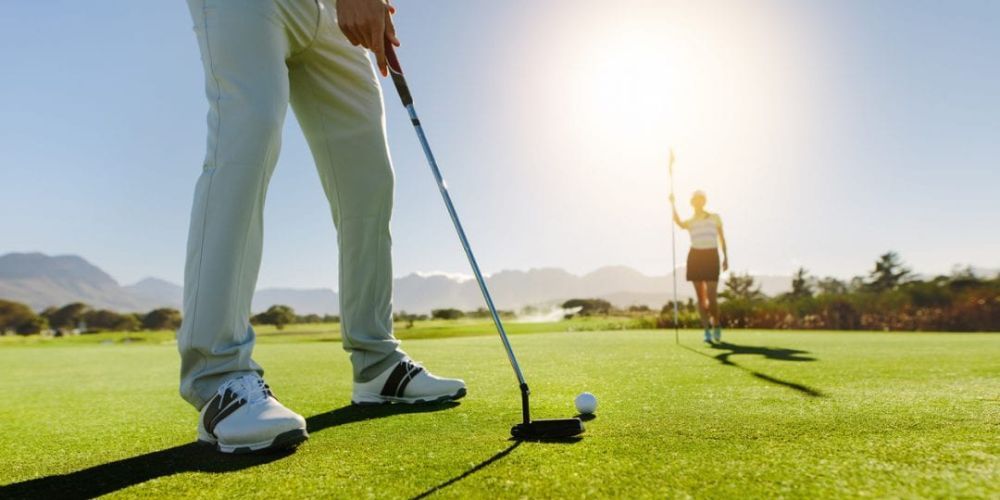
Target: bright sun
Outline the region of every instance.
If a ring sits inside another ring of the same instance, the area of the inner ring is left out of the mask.
[[[535,77],[531,111],[554,130],[543,133],[548,146],[564,151],[579,151],[578,164],[588,164],[587,169],[620,172],[652,166],[662,171],[668,147],[676,147],[691,168],[686,178],[692,187],[742,186],[763,181],[743,168],[749,163],[766,165],[768,156],[793,141],[802,89],[787,61],[797,58],[795,36],[778,17],[751,6],[636,1],[613,7],[611,14],[602,6],[582,1],[579,10],[564,15],[563,30],[553,41],[551,53],[559,56],[539,61],[541,77]],[[635,193],[620,193],[623,202]]]

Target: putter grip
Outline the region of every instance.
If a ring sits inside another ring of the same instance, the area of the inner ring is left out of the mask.
[[[413,99],[404,76],[400,63],[395,51],[395,47],[387,39],[385,43],[386,51],[386,56],[388,63],[391,77],[404,107],[409,106],[413,104]]]

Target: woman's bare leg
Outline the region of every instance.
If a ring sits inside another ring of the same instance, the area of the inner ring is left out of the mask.
[[[707,300],[705,282],[701,281],[692,282],[696,292],[698,310],[702,326],[706,330],[710,329],[711,325],[710,324]]]
[[[714,326],[713,336],[715,343],[721,343],[721,319],[720,310],[717,297],[717,293],[718,281],[708,281],[706,284],[706,288],[708,300],[708,305]]]
[[[717,295],[718,281],[708,281],[703,283],[705,283],[708,306],[708,310],[710,315],[713,326],[720,328],[721,326],[721,318]]]

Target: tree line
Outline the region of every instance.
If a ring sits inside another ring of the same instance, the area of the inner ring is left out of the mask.
[[[160,308],[144,313],[119,313],[105,309],[96,309],[78,301],[59,307],[49,307],[38,313],[22,303],[0,299],[0,334],[13,333],[23,335],[29,335],[50,332],[57,337],[73,333],[95,333],[103,331],[176,330],[181,324],[181,312],[172,308]]]
[[[0,299],[0,334],[10,334],[28,335],[50,332],[55,336],[96,333],[107,331],[177,330],[182,321],[181,312],[172,308],[160,308],[144,313],[119,313],[105,309],[95,309],[84,303],[76,302],[60,307],[50,307],[37,314],[26,304]],[[282,331],[288,324],[340,323],[340,316],[312,314],[298,315],[292,307],[285,305],[272,305],[266,310],[250,317],[252,325],[271,325]],[[487,318],[491,316],[484,307],[469,312],[451,308],[434,309],[431,314],[411,314],[404,311],[394,313],[394,322],[404,322],[411,328],[415,321],[425,321],[430,319],[451,320],[466,318]],[[511,311],[499,311],[503,318],[512,318],[516,314]]]
[[[732,273],[724,283],[720,305],[725,328],[933,331],[1000,331],[1000,274],[990,278],[977,276],[970,268],[956,269],[953,273],[926,279],[916,276],[894,251],[879,256],[871,272],[845,281],[830,277],[818,278],[801,267],[794,273],[790,291],[773,297],[766,296],[755,279],[748,274]],[[160,308],[144,313],[118,313],[77,302],[36,312],[24,304],[0,299],[0,334],[14,333],[24,335],[51,332],[57,336],[73,333],[94,333],[104,331],[175,330],[181,323],[181,312],[171,308]],[[669,302],[658,312],[642,304],[620,310],[604,299],[587,298],[566,300],[561,306],[568,318],[575,316],[627,316],[635,319],[631,328],[670,328],[674,326],[673,303]],[[339,316],[314,314],[300,315],[287,305],[275,305],[250,318],[253,325],[274,325],[279,330],[290,324],[340,322]],[[483,307],[470,312],[452,308],[434,309],[430,315],[396,312],[394,320],[412,328],[415,321],[489,318],[491,313]],[[700,324],[696,303],[690,299],[679,304],[679,327],[698,328]],[[529,305],[522,313],[527,315],[542,311]],[[517,315],[511,311],[499,311],[502,318],[512,318]]]
[[[844,281],[829,277],[817,278],[801,267],[794,274],[789,292],[772,297],[763,294],[755,279],[747,274],[731,274],[725,282],[720,304],[724,327],[734,328],[917,331],[1000,331],[1000,274],[990,277],[978,277],[971,268],[958,268],[949,275],[921,278],[915,275],[895,252],[887,252],[878,258],[872,270],[865,275]],[[695,302],[680,303],[680,326],[696,328],[700,326]],[[673,304],[668,302],[655,322],[661,327],[673,327]]]
[[[145,313],[119,313],[105,309],[98,309],[81,302],[75,302],[59,307],[49,307],[38,313],[25,304],[7,300],[0,299],[0,334],[30,335],[48,332],[55,336],[62,336],[70,334],[86,334],[110,331],[123,331],[132,332],[139,331],[176,330],[181,326],[182,316],[179,310],[172,308],[158,308]],[[321,315],[315,314],[297,315],[290,306],[276,305],[251,317],[251,324],[275,325],[279,330],[288,324],[299,323],[338,323],[341,317],[334,315]]]

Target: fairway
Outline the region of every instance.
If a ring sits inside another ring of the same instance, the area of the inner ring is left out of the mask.
[[[258,345],[256,355],[279,399],[308,418],[311,438],[293,454],[240,457],[221,456],[193,445],[196,413],[177,396],[178,360],[174,344],[163,342],[6,345],[0,348],[2,376],[0,497],[112,496],[277,497],[329,496],[341,498],[486,497],[734,497],[949,496],[998,497],[1000,487],[1000,335],[732,331],[723,348],[710,348],[697,341],[697,332],[681,333],[681,346],[674,345],[672,331],[594,331],[522,334],[512,338],[533,391],[533,412],[538,419],[573,416],[572,397],[585,390],[599,397],[598,413],[579,442],[518,444],[508,439],[510,426],[519,420],[518,389],[498,339],[488,336],[406,340],[403,349],[441,375],[464,377],[470,394],[458,404],[417,408],[387,407],[360,409],[349,407],[351,365],[339,342],[322,339],[281,342],[279,333]]]

